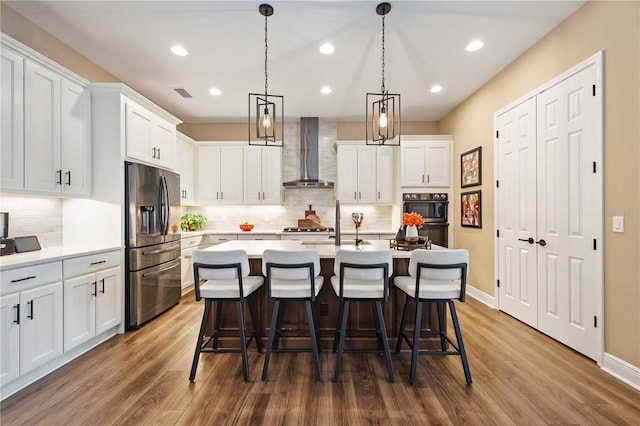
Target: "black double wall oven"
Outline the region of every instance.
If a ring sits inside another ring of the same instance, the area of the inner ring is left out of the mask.
[[[403,193],[403,212],[415,212],[419,214],[424,218],[425,224],[422,229],[418,230],[419,236],[427,238],[434,244],[444,247],[448,247],[448,211],[449,205],[447,193]]]

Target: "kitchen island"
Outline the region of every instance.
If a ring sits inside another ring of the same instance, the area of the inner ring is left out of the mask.
[[[316,300],[316,310],[321,335],[322,349],[332,349],[340,303],[331,286],[330,277],[334,275],[334,266],[335,254],[338,249],[365,251],[389,249],[389,240],[371,240],[356,248],[353,243],[335,246],[334,240],[296,241],[275,240],[239,241],[228,242],[207,248],[206,251],[222,251],[243,249],[248,253],[251,275],[262,275],[262,255],[265,249],[291,250],[314,249],[320,254],[321,274],[324,278],[324,284]],[[383,304],[383,310],[388,336],[392,339],[396,338],[404,304],[404,294],[393,285],[393,277],[400,275],[408,275],[408,267],[411,251],[393,249],[392,253],[393,263],[393,274],[390,280],[390,296],[388,302]],[[274,302],[267,300],[266,284],[253,294],[262,340],[266,345]],[[351,308],[347,329],[358,332],[375,330],[370,303],[354,303]],[[307,329],[307,317],[304,303],[300,302],[298,306],[288,304],[281,321],[282,329]],[[346,348],[371,349],[377,346],[375,334],[357,333],[353,335],[347,334]],[[281,337],[281,347],[290,348],[302,348],[309,347],[308,335],[289,335]],[[426,303],[423,313],[423,329],[435,329],[437,325],[436,307]],[[237,314],[233,305],[227,305],[222,312],[223,328],[237,328]],[[439,339],[422,339],[425,348],[439,348]],[[238,345],[237,337],[227,337],[223,339],[229,347]],[[210,329],[212,330],[215,313],[210,316]],[[413,324],[413,311],[408,317],[408,324]],[[248,315],[245,315],[246,325],[250,328]],[[444,249],[434,245],[432,249]]]

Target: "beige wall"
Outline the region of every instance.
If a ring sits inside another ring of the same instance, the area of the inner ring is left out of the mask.
[[[4,33],[33,49],[88,80],[92,82],[116,82],[120,80],[62,42],[54,37],[19,14],[2,2],[0,11],[1,15],[0,26],[0,30]]]
[[[640,202],[640,192],[634,189],[640,186],[639,118],[640,114],[640,2],[608,2],[590,1],[441,120],[439,131],[455,135],[454,160],[462,153],[481,144],[483,149],[482,187],[483,207],[483,229],[461,228],[458,223],[454,224],[456,246],[469,248],[472,261],[470,282],[484,292],[493,295],[495,278],[493,249],[495,230],[493,219],[494,188],[493,183],[493,113],[599,51],[604,50],[604,186],[605,208],[604,216],[605,306],[605,351],[636,366],[640,366]],[[625,233],[612,234],[612,214],[625,215]],[[459,176],[459,161],[454,161],[454,176]],[[456,200],[460,192],[459,187],[454,189]],[[461,212],[455,211],[453,216],[458,218]]]
[[[243,140],[247,139],[247,123],[183,123],[178,126],[178,130],[197,141],[222,141]],[[337,140],[363,140],[366,138],[364,122],[339,122],[337,130]],[[402,135],[421,135],[438,134],[438,122],[402,122]]]

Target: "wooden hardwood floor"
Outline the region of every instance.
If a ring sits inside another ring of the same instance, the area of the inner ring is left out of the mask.
[[[459,357],[420,357],[416,387],[409,386],[410,353],[406,352],[395,358],[396,383],[390,385],[383,357],[371,354],[345,354],[340,383],[332,383],[335,355],[326,351],[321,354],[323,383],[315,383],[312,356],[308,353],[277,353],[272,356],[267,383],[260,380],[264,356],[254,350],[250,353],[251,383],[243,382],[240,354],[202,355],[195,383],[189,383],[188,378],[202,307],[188,294],[179,305],[140,330],[116,337],[0,404],[1,425],[90,424],[94,425],[215,424],[319,425],[400,424],[404,425],[447,424],[640,424],[640,392],[601,371],[595,363],[502,313],[491,309],[472,299],[457,305],[473,378],[473,385],[466,386]]]

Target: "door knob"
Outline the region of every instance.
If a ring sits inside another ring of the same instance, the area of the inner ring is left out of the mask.
[[[536,242],[536,243],[540,245],[541,246],[545,246],[547,244],[545,240],[543,239],[540,240]]]
[[[529,239],[517,239],[520,241],[524,241],[529,243],[530,244],[534,244],[534,239],[531,237],[527,238]]]

